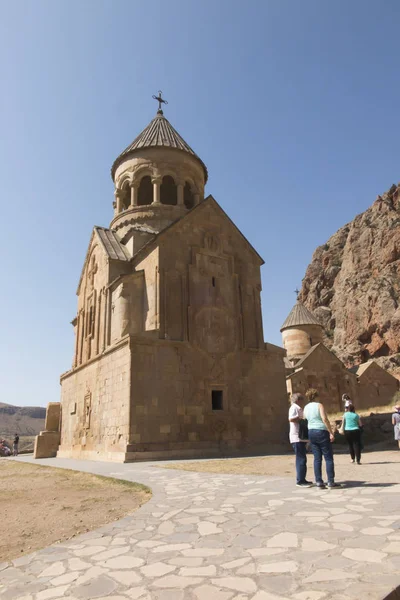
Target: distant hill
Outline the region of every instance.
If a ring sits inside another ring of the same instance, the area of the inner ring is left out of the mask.
[[[40,431],[44,429],[46,409],[42,407],[19,407],[0,402],[0,437],[9,438],[17,432],[20,436],[32,436],[37,435]]]

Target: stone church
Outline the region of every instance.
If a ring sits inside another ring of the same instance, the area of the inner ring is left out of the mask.
[[[77,291],[78,311],[72,322],[75,333],[75,348],[72,368],[61,376],[61,424],[36,439],[36,456],[49,455],[119,461],[160,458],[212,456],[263,451],[271,444],[287,439],[287,410],[283,348],[264,343],[260,296],[262,259],[212,196],[204,196],[208,174],[205,164],[166,119],[161,108],[162,99],[160,94],[157,115],[113,163],[111,173],[115,188],[114,213],[109,228],[95,227],[92,232]],[[57,412],[59,405],[53,405],[52,410]]]
[[[343,410],[342,395],[347,393],[353,401],[357,409],[365,409],[377,406],[385,406],[392,401],[394,396],[398,390],[399,381],[374,361],[370,361],[348,370],[344,363],[329,349],[323,343],[324,331],[323,327],[313,313],[298,301],[292,309],[281,328],[283,343],[286,353],[285,361],[287,390],[288,394],[299,392],[303,394],[310,388],[318,389],[321,401],[329,412],[338,412]]]

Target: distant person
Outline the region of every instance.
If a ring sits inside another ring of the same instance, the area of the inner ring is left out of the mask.
[[[361,433],[362,421],[360,416],[355,411],[353,404],[349,404],[345,409],[345,412],[343,416],[343,424],[344,434],[348,445],[352,463],[356,460],[358,465],[361,465],[361,451],[362,447],[361,438]]]
[[[399,407],[398,405],[394,407],[394,412],[392,416],[392,424],[394,427],[394,438],[398,443],[399,451],[400,449],[400,405]]]
[[[316,484],[319,489],[325,489],[326,485],[323,480],[322,475],[322,456],[324,456],[328,481],[327,485],[329,489],[338,488],[342,486],[334,481],[335,477],[332,444],[334,440],[334,434],[324,408],[323,404],[317,401],[319,394],[316,389],[311,389],[306,392],[306,397],[309,401],[304,410],[304,416],[308,421],[308,431],[311,447],[314,457],[314,471]]]
[[[0,456],[9,456],[11,455],[11,451],[6,441],[7,440],[1,439],[0,442]]]
[[[352,403],[352,402],[348,394],[343,394],[342,397],[342,402],[344,402],[344,407],[345,409],[349,407]]]
[[[310,487],[314,484],[306,480],[307,466],[307,460],[306,447],[308,439],[302,439],[306,437],[300,429],[300,423],[303,418],[303,409],[305,398],[299,393],[294,393],[291,397],[291,404],[288,417],[290,425],[289,436],[290,443],[291,443],[295,454],[296,474],[296,485],[299,487]]]
[[[19,438],[18,434],[16,433],[14,437],[13,446],[13,456],[18,456],[18,452]]]

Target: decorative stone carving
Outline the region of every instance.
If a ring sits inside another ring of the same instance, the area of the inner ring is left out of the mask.
[[[224,421],[220,419],[215,419],[212,423],[211,427],[213,431],[218,437],[222,436],[223,432],[227,429],[227,423]]]
[[[98,270],[98,267],[95,256],[92,256],[91,263],[90,267],[88,271],[87,276],[88,285],[89,289],[93,289],[94,285],[95,276]]]
[[[211,252],[216,253],[222,252],[221,251],[221,241],[218,233],[216,232],[206,232],[204,236],[204,247]]]
[[[217,308],[208,307],[203,309],[198,312],[195,318],[195,326],[196,344],[203,349],[212,354],[225,354],[234,351],[236,339],[234,322],[231,316],[226,312]]]
[[[213,362],[210,371],[210,377],[215,381],[223,381],[225,376],[226,364],[226,358],[220,358],[218,355],[212,357]]]
[[[92,408],[92,395],[91,393],[88,389],[87,391],[84,398],[84,429],[86,430],[90,429],[91,412]]]

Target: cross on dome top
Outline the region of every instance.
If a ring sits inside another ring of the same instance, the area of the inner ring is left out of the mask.
[[[168,104],[167,100],[163,99],[161,89],[156,96],[152,96],[158,103],[159,107],[156,115],[148,125],[134,140],[117,158],[114,162],[111,169],[111,174],[114,181],[116,171],[119,165],[133,155],[136,151],[140,151],[145,148],[163,147],[184,152],[191,155],[198,160],[203,168],[205,177],[205,182],[207,182],[208,175],[206,166],[193,150],[173,127],[165,117],[161,108],[162,104]]]
[[[159,114],[163,114],[163,112],[161,108],[162,104],[169,104],[167,103],[169,102],[162,98],[162,92],[160,89],[158,92],[158,96],[153,95],[152,98],[159,102],[159,106],[157,112]]]

